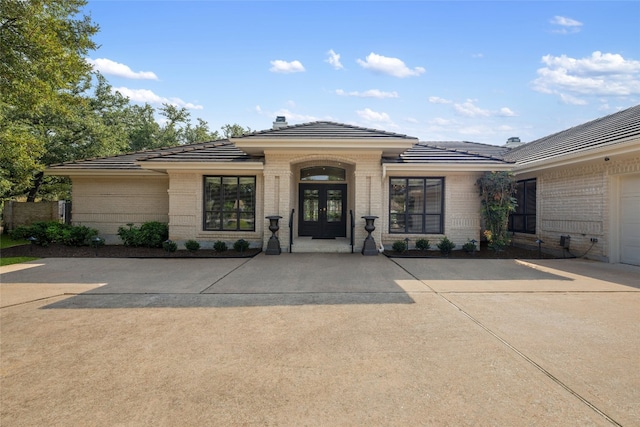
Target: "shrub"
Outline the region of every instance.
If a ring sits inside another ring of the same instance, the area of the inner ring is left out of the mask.
[[[415,244],[416,248],[420,250],[425,251],[429,250],[430,246],[430,244],[429,240],[425,239],[418,239]]]
[[[248,249],[250,245],[249,242],[243,239],[240,239],[235,242],[234,242],[233,246],[234,250],[241,253]]]
[[[82,246],[92,244],[92,239],[98,235],[98,231],[94,229],[84,226],[68,226],[61,229],[61,241],[64,245],[71,246]]]
[[[34,244],[47,247],[50,243],[60,243],[69,246],[80,246],[89,245],[92,238],[98,235],[98,230],[84,226],[73,226],[53,221],[34,222],[29,226],[22,226],[18,227],[10,233],[10,237],[15,240],[26,239],[33,237],[35,238]]]
[[[392,250],[397,253],[401,253],[405,252],[408,248],[407,249],[407,244],[405,241],[399,240],[400,241],[395,241],[392,245]]]
[[[465,252],[470,253],[472,253],[476,251],[477,249],[475,242],[469,241],[463,245],[462,248]]]
[[[122,240],[124,245],[136,247],[141,246],[162,248],[164,240],[165,242],[168,238],[168,226],[167,224],[154,221],[143,223],[140,227],[136,227],[131,223],[127,224],[128,228],[122,227],[118,227],[118,234]]]
[[[176,251],[178,247],[177,243],[174,242],[170,240],[167,240],[163,242],[163,249],[168,252],[174,252]]]
[[[449,255],[451,251],[455,248],[456,244],[452,242],[445,236],[440,242],[437,246],[440,251],[442,255]]]
[[[192,252],[194,252],[200,249],[200,245],[197,241],[193,240],[189,240],[185,242],[184,245],[186,249]]]
[[[214,243],[214,247],[215,251],[219,252],[223,252],[227,250],[227,244],[223,241],[217,241]]]

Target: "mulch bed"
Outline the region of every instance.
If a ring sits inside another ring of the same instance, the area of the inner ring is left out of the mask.
[[[557,259],[557,256],[545,253],[540,254],[537,250],[533,250],[529,249],[510,246],[501,251],[494,251],[483,246],[477,251],[470,253],[460,250],[454,250],[447,256],[442,255],[439,250],[430,250],[426,251],[416,250],[410,250],[400,253],[393,251],[384,251],[385,255],[392,258],[443,258],[466,259],[471,259],[475,258],[480,259]]]
[[[77,257],[81,258],[92,257],[115,258],[246,258],[253,257],[262,251],[258,248],[251,248],[241,253],[232,249],[222,252],[218,252],[211,249],[202,249],[192,252],[185,250],[180,250],[173,252],[168,252],[161,248],[132,247],[119,245],[108,245],[100,247],[96,250],[95,248],[86,246],[80,247],[75,247],[56,244],[52,244],[46,247],[35,245],[21,245],[2,249],[1,254],[2,257],[36,257],[40,258],[63,257]]]
[[[36,257],[40,258],[59,257],[86,257],[121,258],[246,258],[253,257],[262,251],[258,248],[252,248],[240,253],[232,249],[222,252],[209,249],[202,249],[192,252],[185,250],[179,250],[175,252],[168,252],[160,248],[133,247],[117,245],[111,245],[103,246],[97,249],[85,246],[81,247],[74,247],[55,244],[45,247],[34,245],[22,245],[1,249],[1,257]],[[477,251],[473,253],[468,253],[462,250],[452,251],[449,256],[445,257],[438,251],[409,250],[403,253],[399,253],[392,251],[385,251],[384,255],[389,257],[406,258],[426,258],[509,259],[536,259],[540,258],[549,259],[558,258],[553,255],[544,253],[540,255],[537,250],[514,247],[508,247],[498,253],[483,246]]]

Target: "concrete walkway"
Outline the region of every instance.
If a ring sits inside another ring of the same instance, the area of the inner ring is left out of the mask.
[[[474,425],[640,426],[640,268],[576,260],[480,260],[394,259],[347,254],[293,254],[245,259],[46,259],[0,268],[0,426],[27,425],[340,425]]]

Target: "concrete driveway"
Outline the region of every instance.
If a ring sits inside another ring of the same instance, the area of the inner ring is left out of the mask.
[[[347,254],[286,254],[270,257],[262,254],[252,259],[45,259],[0,269],[0,351],[1,425],[415,425],[640,425],[640,268],[575,260],[478,260],[394,259]]]

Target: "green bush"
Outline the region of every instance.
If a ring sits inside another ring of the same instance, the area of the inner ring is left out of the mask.
[[[154,221],[144,223],[139,227],[134,226],[132,223],[127,224],[128,228],[122,227],[118,227],[118,234],[122,240],[124,245],[136,247],[140,246],[151,247],[155,247],[159,248],[163,246],[163,242],[168,239],[168,226],[167,224]]]
[[[98,230],[84,226],[74,226],[54,221],[45,221],[43,222],[36,222],[28,226],[22,226],[18,227],[10,233],[10,237],[15,240],[23,240],[31,237],[35,238],[34,244],[47,247],[50,243],[58,243],[70,246],[85,246],[90,244],[92,238],[98,235]]]
[[[425,251],[429,250],[430,246],[430,244],[429,240],[425,239],[418,239],[415,244],[416,248],[420,250]]]
[[[405,241],[399,240],[400,241],[395,241],[392,245],[392,250],[397,253],[402,253],[406,251],[408,249],[407,244]]]
[[[455,248],[456,244],[452,242],[445,236],[440,242],[437,246],[440,251],[442,255],[449,255],[451,251]]]
[[[223,252],[227,250],[227,244],[223,241],[217,241],[214,243],[214,247],[215,251],[219,252]]]
[[[98,231],[94,229],[84,226],[68,226],[61,229],[61,239],[62,243],[68,246],[82,246],[92,244],[92,239],[98,235]]]
[[[475,243],[471,241],[469,241],[463,245],[462,248],[464,251],[468,253],[472,253],[476,251],[477,249],[477,247]]]
[[[193,240],[189,240],[185,242],[184,245],[186,249],[192,252],[194,252],[200,249],[200,245],[197,241]]]
[[[235,242],[234,242],[233,246],[234,250],[241,253],[247,250],[250,246],[249,242],[243,239],[240,239]]]
[[[176,251],[178,247],[177,243],[174,242],[170,240],[167,240],[163,242],[163,249],[168,252],[176,252]]]

